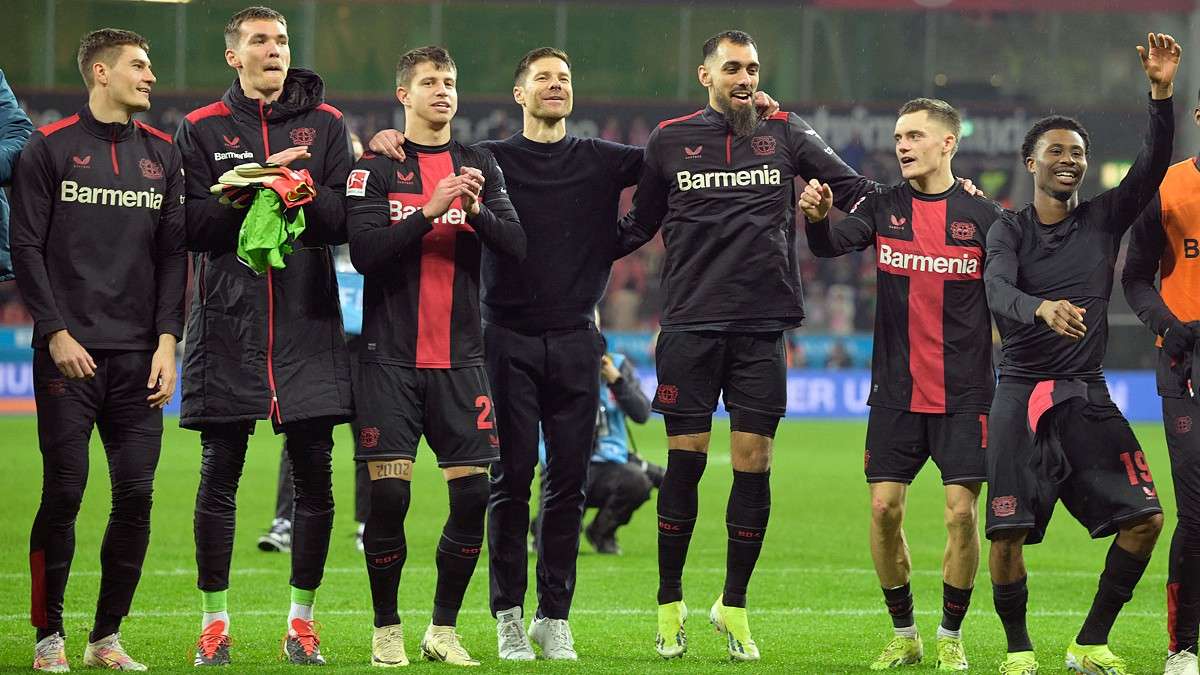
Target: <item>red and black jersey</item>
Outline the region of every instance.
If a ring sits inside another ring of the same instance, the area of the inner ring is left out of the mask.
[[[99,122],[86,105],[77,114],[38,129],[22,152],[14,177],[11,243],[18,287],[34,320],[33,347],[46,348],[48,335],[63,329],[87,349],[154,350],[161,334],[182,335],[187,262],[184,244],[184,182],[180,153],[167,134],[134,120],[125,124]]]
[[[519,261],[525,254],[526,237],[505,190],[504,178],[493,156],[488,151],[453,142],[435,147],[406,143],[403,163],[367,152],[350,173],[346,187],[351,260],[365,277],[361,361],[424,368],[457,368],[483,365],[479,288],[481,246]],[[480,169],[485,179],[479,214],[469,217],[457,198],[443,215],[430,222],[422,211],[442,178],[458,173],[463,165]]]
[[[983,279],[987,230],[1002,212],[994,202],[966,194],[958,184],[938,195],[919,194],[907,182],[880,188],[861,199],[841,222],[831,227],[828,220],[808,225],[809,246],[817,256],[831,257],[875,245],[877,257],[877,291],[870,405],[922,413],[987,412],[991,403],[995,379],[991,356],[991,325]]]

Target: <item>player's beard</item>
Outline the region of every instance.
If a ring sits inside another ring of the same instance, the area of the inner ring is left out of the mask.
[[[726,117],[736,136],[747,137],[754,133],[759,123],[757,112],[753,104],[735,105],[731,97],[726,97],[724,102],[727,110]]]

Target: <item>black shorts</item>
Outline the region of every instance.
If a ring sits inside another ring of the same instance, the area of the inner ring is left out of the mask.
[[[982,482],[986,477],[985,449],[987,444],[987,415],[975,412],[943,414],[922,413],[872,406],[869,416],[864,457],[864,469],[868,483],[883,482],[911,483],[930,456],[940,470],[944,485]]]
[[[360,364],[359,389],[355,394],[360,431],[354,459],[361,461],[415,460],[419,440],[423,433],[441,468],[460,466],[485,466],[499,459],[499,443],[487,378],[483,366],[452,369],[429,369],[365,362]]]
[[[1120,524],[1162,511],[1152,476],[1141,447],[1126,420],[1111,400],[1104,381],[1086,383],[1084,397],[1060,402],[1056,391],[1062,384],[1003,377],[997,386],[990,416],[991,436],[986,450],[988,491],[986,529],[988,538],[1004,529],[1029,529],[1026,544],[1037,544],[1043,539],[1057,500],[1061,500],[1073,517],[1096,539],[1114,534]],[[1043,434],[1036,436],[1030,421],[1052,398],[1056,404],[1037,423]],[[1046,440],[1048,435],[1057,438],[1057,443]]]
[[[651,409],[662,414],[690,417],[709,417],[716,409],[718,396],[723,394],[725,406],[728,410],[738,409],[781,417],[785,414],[787,398],[786,385],[787,379],[783,332],[751,333],[731,333],[715,331],[660,332],[656,347],[656,360],[658,387]]]

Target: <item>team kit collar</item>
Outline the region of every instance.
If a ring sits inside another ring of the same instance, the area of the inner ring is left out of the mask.
[[[261,116],[273,121],[286,120],[314,109],[325,101],[323,80],[314,72],[303,68],[290,68],[285,80],[283,93],[275,102],[260,106],[260,100],[250,98],[244,93],[239,80],[235,79],[221,99],[236,117],[259,122]]]
[[[132,137],[135,132],[135,127],[132,117],[128,123],[107,123],[97,120],[90,109],[89,105],[85,104],[78,114],[81,126],[91,135],[101,140],[109,142],[120,142]]]

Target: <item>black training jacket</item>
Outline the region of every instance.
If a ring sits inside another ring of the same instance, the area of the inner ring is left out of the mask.
[[[780,111],[762,122],[751,136],[735,135],[724,115],[709,106],[688,116],[662,122],[649,138],[633,211],[622,220],[617,256],[626,254],[654,236],[661,225],[666,252],[661,281],[666,298],[660,322],[664,330],[686,329],[687,324],[710,326],[721,323],[727,330],[772,321],[780,329],[799,325],[803,317],[803,296],[797,251],[794,179],[818,179],[831,185],[837,207],[846,210],[876,185],[847,166],[804,120],[794,114]]]
[[[183,334],[183,306],[187,277],[187,262],[184,244],[183,182],[180,156],[169,135],[134,120],[126,124],[98,122],[86,106],[76,114],[38,129],[22,152],[14,178],[11,240],[18,287],[34,320],[33,347],[47,348],[49,334],[64,329],[88,350],[154,350],[160,334]]]
[[[187,247],[194,252],[195,291],[192,298],[183,367],[181,426],[192,428],[213,424],[269,418],[280,424],[315,418],[349,419],[353,413],[349,365],[330,246],[347,242],[344,187],[352,160],[347,130],[340,111],[324,102],[324,84],[316,74],[303,69],[290,69],[281,98],[269,105],[245,96],[236,80],[220,100],[189,113],[175,135],[186,169]],[[265,161],[269,155],[298,145],[307,145],[312,158],[291,163],[291,168],[309,170],[318,190],[313,202],[303,207],[307,226],[283,268],[258,276],[236,257],[236,243],[245,210],[221,204],[209,191],[221,174],[239,164]]]

